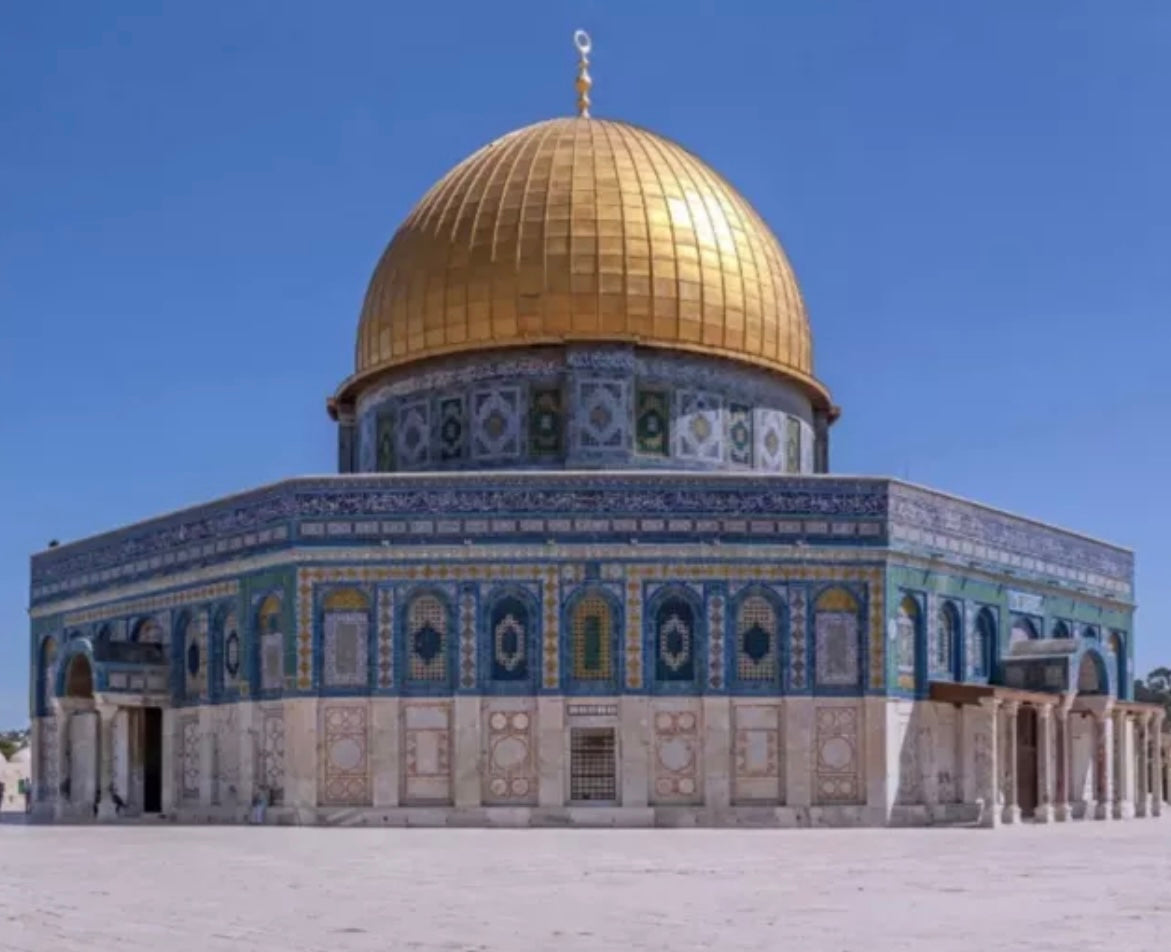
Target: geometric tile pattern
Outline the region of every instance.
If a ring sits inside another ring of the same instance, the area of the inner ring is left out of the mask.
[[[328,806],[365,806],[370,804],[371,789],[369,770],[368,709],[365,702],[344,705],[327,703],[322,709],[321,774],[321,804]]]
[[[518,387],[503,387],[498,389],[476,391],[473,395],[473,458],[478,461],[504,461],[518,458],[522,452],[520,391]]]
[[[430,440],[429,401],[422,400],[402,405],[399,410],[396,428],[396,446],[398,469],[416,469],[426,465],[430,458]]]
[[[627,380],[581,380],[577,382],[578,392],[576,425],[578,446],[584,449],[622,449],[628,445]]]
[[[773,705],[750,705],[738,704],[733,709],[733,758],[732,803],[783,803],[780,707]]]
[[[755,470],[777,473],[785,472],[785,432],[784,428],[785,414],[776,410],[759,408],[754,411],[754,448]]]
[[[725,663],[724,642],[725,600],[723,594],[713,593],[708,597],[708,686],[715,690],[721,690],[724,685],[724,667]]]
[[[476,666],[476,595],[474,589],[466,589],[459,595],[459,679],[460,687],[466,690],[475,689],[477,675]]]
[[[815,710],[814,769],[813,799],[815,804],[846,803],[859,803],[864,800],[860,778],[859,711],[855,706],[819,706]]]
[[[388,689],[393,685],[394,665],[393,636],[394,602],[394,590],[381,586],[377,592],[378,615],[377,684],[380,689]]]
[[[519,710],[496,710],[486,713],[487,739],[483,797],[486,804],[535,804],[538,787],[534,743],[534,717],[531,709]]]
[[[675,429],[676,455],[681,458],[708,461],[719,461],[723,455],[723,422],[722,399],[719,395],[698,391],[681,391],[677,394],[678,412]]]
[[[805,584],[832,581],[864,584],[869,593],[871,678],[876,688],[884,684],[881,572],[878,568],[848,565],[806,565],[775,562],[744,564],[677,562],[656,560],[607,566],[625,574],[624,672],[626,689],[639,690],[643,687],[643,585],[661,587],[663,578],[701,586],[706,581],[722,582],[739,592],[749,581],[771,587],[786,585],[789,592],[788,688],[798,692],[808,687]],[[515,583],[534,582],[540,586],[543,618],[541,669],[544,689],[560,687],[559,634],[561,604],[557,569],[545,562],[519,562],[503,566],[498,562],[446,560],[435,565],[403,564],[308,566],[298,571],[297,651],[299,688],[309,690],[312,684],[312,592],[315,584],[419,583],[440,578],[466,582],[501,577],[502,571]],[[574,681],[592,683],[613,678],[618,666],[612,649],[616,614],[610,603],[598,595],[599,603],[575,593],[575,606],[566,617],[570,627],[566,655]],[[379,606],[379,686],[391,687],[389,658],[383,682],[383,647],[390,644],[395,614],[409,624],[409,613],[392,613],[389,588],[384,612]],[[587,639],[585,614],[596,616],[599,636],[608,631],[611,638]],[[710,686],[710,661],[703,670]],[[446,612],[441,612],[439,626],[446,626]],[[583,603],[591,610],[576,616]],[[591,660],[598,668],[578,666]],[[658,639],[652,637],[647,646],[653,648]],[[446,665],[436,657],[432,663]]]
[[[699,720],[692,710],[657,709],[653,718],[654,775],[653,786],[655,803],[695,803],[703,801],[699,780],[699,762],[700,743]]]
[[[806,592],[803,586],[793,585],[790,589],[790,636],[789,659],[789,685],[792,690],[805,690],[807,683],[806,642],[807,638],[806,615]]]

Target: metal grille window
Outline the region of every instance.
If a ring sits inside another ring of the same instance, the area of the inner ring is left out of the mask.
[[[571,734],[571,784],[570,797],[572,801],[612,802],[616,800],[616,745],[614,729],[572,729]]]
[[[775,610],[767,599],[757,594],[745,599],[739,610],[737,620],[737,675],[741,681],[772,681],[776,675],[776,643],[777,619]]]
[[[613,628],[610,604],[601,595],[589,594],[580,600],[575,608],[572,619],[572,661],[574,678],[589,681],[604,681],[613,677],[613,661],[611,651],[611,643]]]

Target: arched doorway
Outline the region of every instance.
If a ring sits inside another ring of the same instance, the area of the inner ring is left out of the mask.
[[[91,664],[85,655],[77,654],[70,659],[66,671],[64,697],[81,700],[93,700],[93,673]]]
[[[62,707],[70,713],[65,742],[69,745],[64,760],[67,772],[62,791],[63,797],[71,806],[73,814],[80,817],[88,815],[98,800],[99,778],[98,715],[94,709],[94,671],[88,654],[78,651],[66,659],[61,685]]]
[[[1018,711],[1016,720],[1017,782],[1017,801],[1023,818],[1034,817],[1038,801],[1038,773],[1037,769],[1038,741],[1038,722],[1036,709],[1030,705],[1022,705]]]

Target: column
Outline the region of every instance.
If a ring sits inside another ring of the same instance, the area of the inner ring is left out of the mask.
[[[1112,817],[1114,766],[1114,724],[1109,705],[1094,714],[1095,744],[1095,792],[1097,803],[1094,818],[1100,820],[1107,820]]]
[[[1152,727],[1154,736],[1153,741],[1153,787],[1151,801],[1151,815],[1156,817],[1161,816],[1163,801],[1165,796],[1163,768],[1162,728],[1164,717],[1163,712],[1155,713]]]
[[[117,814],[112,794],[114,789],[113,764],[113,754],[114,738],[118,709],[117,705],[104,703],[95,706],[99,716],[98,735],[99,776],[98,799],[98,820],[112,820]]]
[[[1070,803],[1070,783],[1072,751],[1068,706],[1063,702],[1056,709],[1057,730],[1056,753],[1056,789],[1054,809],[1054,817],[1059,822],[1066,822],[1071,818]]]
[[[1054,727],[1053,708],[1049,705],[1042,705],[1037,710],[1038,737],[1037,756],[1037,775],[1038,801],[1034,816],[1035,823],[1047,823],[1053,819],[1054,780]]]
[[[1008,701],[1004,703],[1005,719],[1005,799],[1002,814],[1002,821],[1007,824],[1020,823],[1020,811],[1018,794],[1017,758],[1018,752],[1017,723],[1019,707],[1019,701]]]
[[[1114,819],[1131,819],[1134,815],[1132,778],[1134,761],[1131,737],[1128,728],[1129,714],[1124,710],[1116,709],[1114,713],[1114,755],[1113,759],[1114,775],[1113,803],[1112,814]]]
[[[1000,720],[998,712],[1000,701],[992,696],[980,700],[980,712],[983,716],[985,730],[977,731],[973,739],[973,763],[977,800],[981,805],[979,824],[984,827],[995,828],[1000,823],[999,791],[1000,763],[999,724]]]
[[[66,793],[70,788],[69,733],[70,712],[64,709],[58,700],[54,700],[54,723],[53,728],[56,732],[56,789],[51,792],[52,798],[53,818],[58,821],[66,819],[69,813],[70,797]]]
[[[1136,719],[1137,741],[1137,766],[1135,812],[1136,817],[1147,817],[1150,812],[1150,776],[1152,761],[1150,746],[1150,731],[1151,717],[1150,713],[1143,713]]]

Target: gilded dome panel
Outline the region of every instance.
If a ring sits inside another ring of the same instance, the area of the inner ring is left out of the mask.
[[[750,205],[711,168],[674,143],[628,124],[582,117],[548,120],[503,136],[462,161],[425,195],[396,233],[374,272],[360,317],[354,383],[384,369],[443,354],[500,347],[580,341],[628,342],[723,355],[775,369],[801,381],[818,403],[828,403],[827,393],[813,378],[811,335],[802,298],[791,268],[775,237]]]

